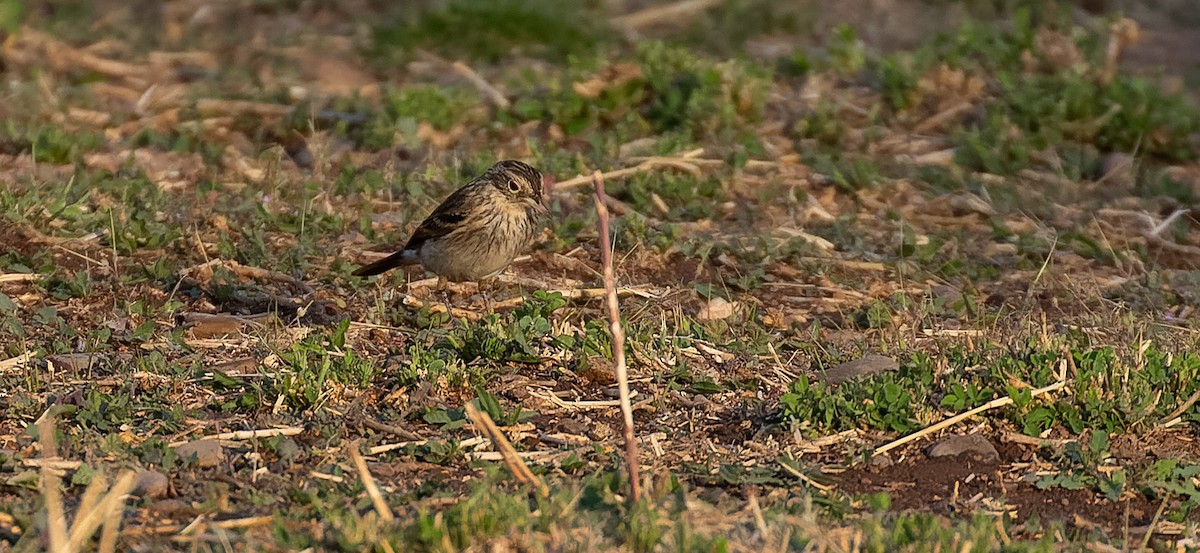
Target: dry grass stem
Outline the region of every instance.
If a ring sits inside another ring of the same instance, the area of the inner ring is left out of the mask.
[[[1194,392],[1178,407],[1160,420],[1160,425],[1165,425],[1169,422],[1179,417],[1193,406],[1200,398],[1200,388]]]
[[[134,471],[125,471],[110,489],[103,473],[96,475],[83,493],[73,523],[68,524],[62,494],[62,473],[53,461],[57,461],[57,449],[55,441],[55,417],[50,409],[37,420],[42,457],[39,485],[46,507],[47,515],[47,540],[50,553],[72,553],[82,551],[100,527],[104,526],[99,548],[102,553],[115,551],[118,531],[123,514],[126,496],[132,491],[135,483]]]
[[[860,433],[856,428],[844,431],[811,440],[797,441],[797,447],[806,451],[820,451],[822,448],[842,443],[859,437]]]
[[[196,110],[207,116],[228,115],[254,115],[268,117],[285,117],[291,115],[295,108],[289,105],[275,104],[243,100],[209,99],[200,99],[196,101]]]
[[[47,513],[47,528],[49,548],[50,553],[68,553],[68,527],[62,497],[61,471],[47,466],[40,469],[39,487],[45,501]],[[44,460],[58,459],[57,448],[55,439],[53,406],[40,416],[36,423],[39,433],[39,444],[41,448],[41,454]]]
[[[1007,442],[1040,447],[1046,446],[1053,447],[1060,447],[1070,442],[1074,442],[1078,440],[1055,439],[1034,437],[1014,432],[1006,432],[1002,437],[1003,441]]]
[[[621,28],[636,29],[666,22],[676,23],[688,17],[722,4],[722,0],[684,0],[664,5],[655,6],[621,16],[615,17],[610,20],[613,25]]]
[[[461,61],[456,61],[451,64],[452,69],[458,74],[463,77],[487,97],[499,108],[503,110],[508,110],[511,104],[504,94],[493,86],[469,66]]]
[[[191,528],[195,528],[195,522],[187,525],[179,524],[172,524],[153,526],[140,526],[127,528],[120,533],[124,536],[134,536],[157,535],[183,533]],[[227,530],[249,528],[266,525],[273,521],[273,516],[268,515],[206,522],[205,526]]]
[[[233,260],[217,259],[184,269],[179,272],[181,277],[194,275],[204,280],[210,280],[213,276],[213,268],[222,267],[237,275],[248,279],[278,282],[295,287],[302,295],[307,296],[313,294],[314,290],[306,283],[289,275],[258,267],[247,266]]]
[[[1174,223],[1180,217],[1192,211],[1189,209],[1178,209],[1173,212],[1164,220],[1150,231],[1148,235],[1157,237]]]
[[[617,407],[621,407],[621,400],[564,400],[560,398],[552,393],[542,393],[530,390],[530,395],[543,399],[561,408],[570,409],[595,409]],[[630,390],[630,398],[636,397],[639,393],[635,390]]]
[[[510,471],[519,482],[533,486],[539,495],[543,497],[548,497],[549,489],[545,483],[530,470],[508,440],[487,413],[480,411],[473,403],[467,402],[466,407],[466,414],[477,430],[481,432],[490,439]]]
[[[714,168],[725,167],[730,163],[725,159],[690,157],[686,153],[679,157],[661,156],[634,156],[624,160],[631,163],[638,163],[653,162],[665,166],[678,168],[697,176],[701,174],[697,169],[703,167]],[[749,170],[760,169],[777,169],[786,163],[777,161],[749,159],[744,162],[743,169]]]
[[[920,123],[914,128],[914,132],[921,134],[927,133],[938,129],[956,117],[969,111],[974,108],[974,103],[967,101],[963,101],[952,106],[926,119]]]
[[[394,435],[406,440],[422,440],[421,436],[413,432],[391,425],[385,424],[369,418],[365,418],[362,423],[369,428]]]
[[[986,411],[1014,403],[1011,397],[1007,396],[990,401],[987,403],[939,422],[914,433],[908,435],[879,447],[874,450],[872,454],[879,455],[905,444],[954,425],[973,416]],[[1037,397],[1044,394],[1061,389],[1069,382],[1064,379],[1047,386],[1031,391],[1031,397]]]
[[[663,167],[679,168],[683,165],[689,173],[697,174],[700,169],[688,165],[691,159],[703,154],[704,149],[696,149],[685,153],[677,157],[658,157],[646,158],[636,166],[607,172],[601,174],[604,179],[611,180],[621,178],[641,172]],[[553,190],[561,191],[594,182],[594,174],[586,176],[582,175],[563,181],[553,184]]]
[[[20,355],[0,361],[0,373],[16,369],[24,369],[34,357],[34,352],[27,352]]]
[[[790,474],[798,478],[807,484],[823,491],[831,491],[833,487],[816,482],[800,471],[780,460],[777,464]]]
[[[218,440],[249,440],[259,438],[266,438],[278,436],[292,436],[300,434],[305,430],[301,427],[285,427],[281,428],[276,428],[229,432],[206,436],[199,439]]]
[[[41,275],[34,273],[5,273],[0,275],[0,284],[20,282],[32,282],[42,277]]]
[[[828,257],[801,256],[799,260],[803,262],[813,262],[833,264],[843,268],[857,270],[877,272],[884,272],[888,271],[888,266],[882,263],[850,260]]]
[[[81,508],[72,526],[69,534],[68,551],[81,551],[99,528],[103,525],[110,529],[106,529],[105,534],[115,533],[119,526],[123,513],[125,498],[133,489],[135,482],[135,474],[131,471],[125,471],[109,491],[103,493],[103,497],[99,501],[96,508],[86,511]],[[98,478],[91,485],[102,489],[106,484],[106,479]],[[110,535],[107,539],[115,543],[115,536]]]
[[[47,459],[44,458],[40,459],[26,459],[22,461],[23,466],[43,468],[59,471],[77,470],[82,464],[80,461],[66,460],[54,458]]]
[[[411,441],[399,442],[374,446],[367,449],[369,456],[405,448],[411,446],[417,446],[426,444],[430,440],[421,439]],[[464,448],[472,447],[486,443],[488,440],[482,437],[473,437],[459,442],[459,447]]]
[[[1139,550],[1144,551],[1148,550],[1150,541],[1161,518],[1163,511],[1171,497],[1168,493],[1161,501],[1142,538]]]
[[[395,519],[394,515],[390,508],[384,499],[374,479],[370,473],[364,459],[359,451],[359,443],[357,440],[348,444],[347,448],[353,462],[358,472],[364,487],[369,496],[380,519],[386,522],[390,522]]]

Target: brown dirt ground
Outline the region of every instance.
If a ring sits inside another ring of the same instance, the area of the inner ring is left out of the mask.
[[[984,509],[1012,509],[1018,522],[1036,511],[1043,520],[1060,520],[1081,531],[1100,528],[1111,535],[1148,524],[1158,505],[1133,492],[1114,506],[1089,490],[1040,490],[1019,478],[1039,459],[1033,447],[999,441],[1004,428],[985,428],[1002,457],[996,464],[963,459],[927,460],[916,443],[896,451],[893,466],[852,467],[831,477],[840,491],[852,495],[889,491],[893,508],[953,515]],[[751,370],[749,360],[738,356],[718,362],[700,355],[692,368],[697,375],[764,381],[765,393],[725,392],[711,396],[643,386],[645,394],[663,399],[636,411],[636,421],[646,427],[687,429],[676,438],[660,441],[661,456],[647,444],[644,462],[652,473],[686,463],[722,462],[772,467],[786,437],[776,431],[767,405],[776,404],[787,383]],[[813,267],[767,266],[764,271],[781,281],[824,288],[765,287],[740,298],[760,306],[784,327],[818,321],[827,329],[822,341],[853,351],[879,345],[884,331],[855,329],[846,318],[872,299],[885,299],[902,287],[891,272],[860,271],[814,261]],[[1076,321],[1112,309],[1112,301],[1084,291],[1093,283],[1125,274],[1121,269],[1062,254],[1037,295],[1025,297],[1032,270],[1008,274],[979,295],[989,305],[1017,313],[1041,313],[1054,324]],[[740,268],[634,252],[617,267],[621,281],[672,290],[661,301],[627,301],[630,316],[669,317],[673,311],[695,314],[702,300],[685,288],[695,283],[722,285]],[[927,37],[930,25],[946,25],[956,16],[930,17],[943,11],[916,0],[822,3],[822,29],[842,20],[864,25],[863,39],[881,49],[911,45]],[[268,493],[284,490],[286,481],[308,478],[310,470],[339,461],[323,447],[329,436],[347,433],[385,439],[365,428],[263,414],[196,421],[195,429],[264,428],[276,424],[306,424],[316,431],[298,440],[306,454],[292,463],[263,452],[270,474],[253,484]],[[1173,18],[1146,15],[1147,40],[1131,50],[1127,62],[1148,71],[1161,66],[1186,74],[1200,62],[1200,31]],[[242,456],[230,456],[221,467],[174,474],[172,497],[139,512],[140,523],[168,520],[185,522],[197,514],[190,504],[212,494],[210,482],[238,489],[249,485],[230,476],[248,468]],[[611,375],[602,370],[576,373],[548,363],[505,376],[492,390],[511,403],[533,402],[528,388],[537,385],[591,399],[611,394]],[[100,244],[56,240],[26,226],[0,223],[0,243],[26,257],[52,247],[55,264],[69,271],[88,271],[98,282],[110,278],[110,264],[92,262],[110,255]],[[371,462],[371,470],[381,482],[403,492],[434,482],[450,493],[463,492],[480,472],[472,468],[404,460]],[[172,290],[147,284],[120,290],[99,284],[86,302],[73,300],[58,307],[68,324],[86,327],[110,319],[117,297],[161,304]],[[595,247],[587,245],[570,257],[538,251],[513,272],[550,282],[570,278],[592,287],[598,283]],[[131,378],[111,365],[99,364],[33,399],[47,403],[57,396],[66,404],[81,402],[85,388],[138,390],[162,385],[152,377]],[[1158,456],[1200,457],[1200,436],[1190,429],[1155,433],[1137,443],[1117,441],[1116,455],[1142,464]],[[391,404],[413,410],[428,405],[460,405],[464,397],[425,397],[417,401],[418,390],[395,390],[384,369],[377,384],[358,397],[344,398],[348,418]],[[531,424],[570,433],[597,432],[591,438],[611,448],[617,413],[613,410],[584,412],[545,409]],[[359,322],[374,306],[373,290],[346,299],[336,285],[327,283],[316,292],[326,309],[312,324],[326,324],[344,314]],[[355,339],[363,354],[383,356],[403,350],[412,333],[394,328],[357,329]],[[213,364],[236,358],[263,358],[267,352],[234,343],[214,352],[167,350],[168,362]],[[184,298],[190,311],[262,312],[263,305],[232,302],[216,306],[199,293]],[[0,420],[0,447],[34,447],[21,435],[28,420]],[[142,251],[122,262],[125,271],[163,255],[194,256],[192,252]],[[209,409],[208,400],[178,389],[178,402],[190,409]],[[822,360],[802,358],[786,362],[791,371],[814,373]],[[834,447],[818,453],[816,458],[831,465],[845,462],[848,455]],[[577,321],[600,313],[594,301],[571,306]],[[366,245],[354,242],[331,254],[353,259]],[[906,283],[934,297],[945,282]],[[648,377],[657,368],[652,360],[638,360],[635,376]],[[111,354],[142,355],[136,344],[116,344]],[[1017,317],[1002,322],[1012,328],[1036,328],[1040,324]],[[35,290],[17,284],[3,290],[16,299]],[[34,329],[33,340],[53,340],[53,329]],[[866,248],[890,249],[891,239],[869,240]],[[987,238],[958,246],[973,251],[987,246]],[[855,446],[882,442],[881,436],[863,436]],[[536,437],[526,436],[520,446],[531,449],[540,445]],[[483,304],[479,297],[465,297],[462,304],[477,308]],[[435,428],[423,426],[415,429],[424,435],[437,436]],[[935,351],[939,344],[929,339],[919,344]],[[855,204],[857,199],[838,197],[840,205]],[[977,230],[983,222],[955,223]],[[392,364],[404,361],[402,353],[391,356]],[[0,487],[0,504],[10,499]],[[748,485],[730,493],[751,493]],[[814,196],[829,187],[813,186]],[[864,235],[888,230],[864,229]],[[1179,52],[1196,52],[1194,59]]]

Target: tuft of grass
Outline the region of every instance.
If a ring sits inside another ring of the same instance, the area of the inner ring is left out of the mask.
[[[1029,391],[1056,381],[1061,353],[1034,348],[1018,354],[996,352],[986,356],[956,351],[947,356],[953,363],[943,378],[937,375],[929,357],[923,354],[913,355],[899,372],[832,386],[802,376],[779,401],[783,416],[821,433],[840,431],[860,426],[906,434],[940,417],[937,410],[929,409],[927,398],[944,408],[961,411],[1005,395],[1013,397],[1013,405],[1003,411],[1006,418],[1029,435],[1037,436],[1056,429],[1076,436],[1090,429],[1112,433],[1137,433],[1154,428],[1174,405],[1179,405],[1200,386],[1193,380],[1200,372],[1200,357],[1190,353],[1167,355],[1150,346],[1142,354],[1120,352],[1110,347],[1083,350],[1072,354],[1070,362],[1076,367],[1070,394],[1050,401],[1032,398]],[[1186,420],[1198,420],[1200,412],[1195,405],[1182,415]],[[965,370],[977,366],[988,366],[987,371]]]
[[[802,35],[812,33],[817,25],[816,11],[798,3],[777,2],[770,0],[727,0],[707,11],[704,16],[695,18],[691,24],[662,38],[671,43],[723,57],[737,57],[744,54],[746,43],[756,37],[776,35]]]
[[[470,0],[451,0],[432,7],[419,5],[416,9],[396,10],[393,21],[374,27],[372,44],[367,55],[377,63],[395,64],[399,57],[420,49],[432,50],[449,57],[466,57],[492,63],[514,56],[532,56],[561,61],[572,55],[589,53],[614,40],[617,34],[608,27],[604,13],[579,0],[558,1],[554,0],[499,0],[492,2],[477,2]]]
[[[71,164],[81,161],[82,154],[94,149],[103,143],[103,138],[92,131],[84,130],[72,132],[59,125],[32,123],[26,126],[11,120],[5,122],[3,129],[0,133],[0,153],[11,155],[27,153],[32,155],[34,160],[41,163],[60,164]]]
[[[593,58],[584,58],[571,65],[573,69],[547,84],[527,82],[522,85],[533,90],[520,90],[510,114],[518,121],[539,120],[556,124],[569,135],[607,129],[615,132],[618,142],[653,134],[664,135],[679,134],[691,142],[713,138],[729,143],[747,140],[740,132],[761,118],[770,76],[769,72],[743,62],[733,61],[718,63],[684,48],[657,41],[638,43],[633,60],[613,60],[607,64]],[[580,93],[572,84],[595,78],[598,71],[605,79],[603,71],[617,71],[627,73],[624,78],[595,92]]]

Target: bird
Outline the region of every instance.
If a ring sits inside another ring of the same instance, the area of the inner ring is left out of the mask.
[[[359,268],[351,275],[362,277],[377,275],[398,267],[418,264],[438,276],[438,287],[444,291],[447,282],[489,282],[508,267],[542,229],[548,212],[544,204],[541,172],[531,165],[515,160],[501,160],[444,199],[415,230],[402,248],[389,256]]]

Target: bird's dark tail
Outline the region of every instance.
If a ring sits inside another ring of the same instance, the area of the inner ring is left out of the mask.
[[[352,273],[353,276],[368,276],[377,275],[397,267],[413,264],[417,262],[415,252],[408,250],[402,250],[396,252],[389,256],[359,268]]]

